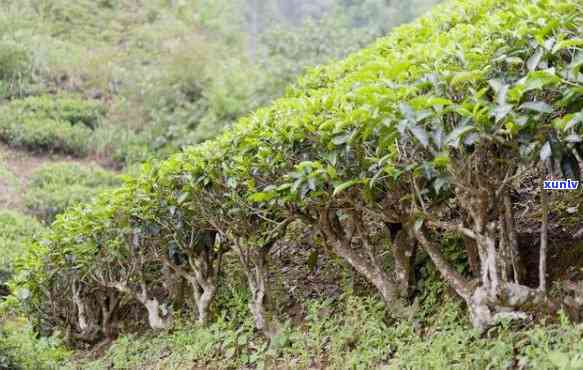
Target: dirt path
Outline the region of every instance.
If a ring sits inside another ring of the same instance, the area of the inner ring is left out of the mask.
[[[0,143],[0,209],[24,210],[23,197],[22,197],[26,190],[30,177],[38,168],[50,163],[64,162],[77,163],[87,165],[96,163],[90,160],[74,158],[66,156],[41,154],[35,155],[23,150],[17,150]]]

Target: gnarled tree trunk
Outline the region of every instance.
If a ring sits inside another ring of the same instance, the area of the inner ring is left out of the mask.
[[[84,333],[88,331],[90,327],[89,320],[87,316],[87,309],[86,305],[81,296],[81,286],[75,283],[73,295],[73,300],[77,308],[78,319],[78,323],[80,331]]]
[[[213,251],[213,246],[209,246],[198,253],[190,252],[188,254],[190,267],[193,272],[195,280],[199,287],[199,294],[197,294],[197,304],[198,320],[199,324],[204,325],[208,324],[210,313],[210,308],[216,294],[218,277],[220,272],[222,255],[218,254]]]
[[[266,337],[271,339],[280,333],[280,325],[272,310],[270,288],[268,282],[268,278],[267,257],[270,249],[274,242],[271,242],[266,245],[260,246],[247,245],[246,240],[238,239],[235,244],[234,249],[238,256],[243,266],[244,272],[247,278],[249,288],[252,296],[249,305],[249,307],[254,317],[257,329],[263,332]]]
[[[414,268],[417,246],[415,238],[410,235],[408,228],[403,228],[397,232],[395,237],[392,241],[392,248],[394,263],[394,268],[399,291],[401,298],[408,300],[411,296],[414,283]]]
[[[73,301],[77,310],[77,323],[79,334],[74,334],[75,337],[89,343],[93,343],[97,341],[102,337],[101,329],[99,323],[99,312],[95,310],[95,301],[94,294],[89,293],[84,291],[82,284],[76,282],[73,286]]]
[[[210,309],[216,295],[218,278],[220,271],[222,254],[213,252],[212,245],[200,250],[190,250],[186,251],[188,266],[185,266],[174,263],[165,255],[161,256],[164,264],[168,267],[176,274],[187,281],[191,287],[197,314],[197,320],[199,324],[203,326],[207,325],[210,319]]]
[[[150,298],[144,297],[139,300],[145,307],[148,313],[148,320],[149,324],[152,329],[164,329],[167,327],[167,323],[162,317],[163,314],[161,308],[159,301],[155,298]]]
[[[119,294],[112,290],[108,290],[107,292],[101,292],[97,298],[101,309],[101,324],[102,330],[104,334],[107,339],[113,339],[117,334],[115,326],[116,315],[121,299],[119,296]]]
[[[468,227],[444,222],[431,221],[431,224],[440,228],[458,232],[475,242],[480,260],[480,275],[478,279],[469,280],[458,274],[440,252],[439,245],[428,241],[422,228],[416,231],[416,236],[444,278],[468,304],[472,325],[482,331],[495,324],[503,318],[524,319],[528,317],[527,312],[535,308],[547,308],[553,305],[546,299],[543,289],[536,290],[517,283],[521,276],[518,257],[516,253],[516,243],[512,225],[508,219],[509,211],[507,202],[496,197],[501,193],[494,190],[476,188],[471,190],[460,190],[459,195],[462,207],[468,211],[472,225]],[[547,263],[541,258],[541,265]]]
[[[364,276],[377,290],[394,317],[398,318],[406,316],[406,312],[404,304],[399,292],[399,288],[385,269],[381,258],[375,249],[374,245],[368,241],[368,236],[362,224],[362,220],[357,218],[359,215],[351,214],[352,227],[347,230],[340,222],[337,214],[335,210],[327,209],[321,209],[319,213],[318,226],[327,244],[335,254],[346,260],[356,271]],[[358,233],[363,251],[360,253],[352,247],[354,232]]]
[[[140,290],[137,292],[130,288],[126,282],[119,282],[108,284],[108,286],[116,289],[120,292],[135,298],[136,300],[142,304],[147,311],[148,315],[148,323],[151,328],[158,330],[167,328],[169,324],[169,320],[164,317],[168,314],[157,298],[150,295],[145,282],[142,280],[139,284]]]

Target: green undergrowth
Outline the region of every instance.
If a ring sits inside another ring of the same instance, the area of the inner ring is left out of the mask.
[[[194,368],[231,369],[307,369],[311,368],[346,369],[499,369],[521,368],[526,369],[573,369],[583,366],[583,343],[580,339],[583,334],[583,327],[572,326],[564,317],[555,325],[534,325],[520,329],[503,324],[483,336],[469,329],[461,306],[455,301],[448,298],[432,316],[425,317],[421,314],[393,326],[385,324],[383,305],[375,299],[347,296],[339,301],[317,300],[306,302],[306,317],[302,325],[287,324],[281,335],[275,338],[271,345],[253,331],[253,323],[249,320],[238,326],[229,322],[228,317],[222,317],[206,329],[181,322],[168,332],[143,336],[129,335],[118,338],[100,359],[69,362],[66,369],[187,369]]]
[[[30,324],[24,320],[13,320],[4,322],[0,319],[0,369],[19,370],[47,370],[60,369],[65,360],[70,359],[71,352],[65,349],[57,337],[42,338],[38,338]]]
[[[304,369],[322,368],[343,370],[348,369],[423,369],[577,369],[583,367],[583,325],[573,325],[562,313],[548,322],[531,323],[519,326],[504,322],[482,334],[470,328],[465,307],[458,299],[448,294],[444,283],[436,279],[435,269],[428,265],[422,272],[425,282],[408,319],[396,323],[387,321],[386,310],[380,299],[368,296],[357,296],[349,291],[337,298],[309,299],[301,303],[302,318],[298,320],[284,314],[281,334],[270,343],[254,329],[254,323],[247,311],[247,292],[235,282],[218,302],[222,312],[208,328],[195,325],[187,316],[178,316],[170,329],[156,332],[125,334],[106,346],[97,346],[87,351],[72,352],[63,346],[60,331],[49,337],[39,337],[35,335],[30,324],[23,320],[13,320],[0,326],[0,368],[4,365],[11,369],[78,369],[91,370],[114,369]]]
[[[11,263],[13,259],[23,253],[23,247],[25,240],[41,232],[43,228],[36,220],[30,217],[19,214],[17,212],[6,210],[0,210],[0,286],[5,282],[2,275],[8,275],[11,269]]]
[[[66,358],[58,353],[66,353],[57,344],[57,338],[48,338],[38,339],[31,326],[23,319],[15,319],[9,312],[0,307],[0,369],[7,369],[14,370],[56,368],[57,363]],[[2,296],[7,293],[5,285],[13,272],[13,261],[22,254],[22,247],[27,239],[35,237],[43,231],[42,225],[33,218],[8,210],[0,210],[0,303],[2,303]]]
[[[564,225],[579,227],[583,227],[580,222],[583,218],[583,192],[579,190],[578,191],[570,192],[561,195],[554,205],[552,211],[555,212],[560,219],[560,223]]]
[[[2,162],[2,156],[0,153],[0,188],[2,189],[0,193],[0,205],[4,205],[9,204],[14,202],[13,194],[19,190],[20,186],[19,180],[15,174]]]
[[[112,188],[121,184],[121,179],[115,174],[100,168],[94,165],[86,166],[74,163],[52,163],[42,167],[32,175],[27,191],[23,197],[27,211],[46,223],[51,223],[56,215],[64,211],[67,207],[91,200],[94,196],[107,189]]]
[[[6,168],[4,164],[0,163],[0,179],[3,183],[6,186],[12,188],[17,188],[18,186],[18,179],[15,175],[10,169]]]
[[[30,91],[31,57],[29,50],[21,44],[12,40],[2,38],[0,41],[0,99],[16,95],[22,95]],[[2,18],[0,15],[0,25],[2,22]]]

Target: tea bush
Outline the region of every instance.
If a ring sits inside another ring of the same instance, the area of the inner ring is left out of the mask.
[[[0,210],[0,286],[4,285],[8,280],[8,278],[13,269],[12,264],[13,260],[24,253],[24,249],[28,239],[30,239],[42,232],[43,228],[35,219],[28,216],[22,215],[14,211]]]
[[[26,119],[9,123],[7,117],[0,122],[0,133],[2,140],[14,146],[28,149],[33,152],[39,153],[46,152],[50,153],[55,152],[60,152],[77,156],[84,156],[87,152],[90,139],[91,131],[85,127],[79,126],[71,126],[68,122],[62,121],[57,121],[46,119],[42,120]]]
[[[7,323],[0,321],[0,368],[14,370],[47,370],[60,369],[70,357],[70,352],[62,346],[60,341],[55,337],[43,338],[39,338],[30,324],[25,321],[19,320],[15,320]]]
[[[20,44],[12,40],[2,38],[0,41],[0,100],[16,96],[23,96],[27,90],[27,86],[30,82],[31,78],[31,67],[30,52]]]
[[[59,152],[79,156],[83,156],[87,154],[93,131],[99,124],[104,114],[104,108],[97,103],[76,98],[63,96],[40,96],[14,100],[4,106],[0,107],[0,139],[10,145],[25,148],[35,152]]]
[[[73,126],[80,124],[84,125],[91,129],[95,129],[100,123],[105,113],[105,108],[97,101],[86,100],[76,97],[63,95],[61,96],[51,96],[45,95],[10,101],[9,110],[19,117],[29,117],[37,119],[48,119],[67,122]]]
[[[79,164],[63,162],[65,163],[52,163],[39,168],[30,178],[27,190],[24,196],[25,205],[30,213],[42,220],[45,224],[50,224],[54,219],[56,215],[62,212],[68,207],[84,202],[88,202],[96,195],[106,189],[120,185],[121,181],[118,176],[94,165],[84,166]]]
[[[566,283],[573,296],[555,297],[548,288],[558,277],[547,274],[548,208],[545,190],[522,191],[518,178],[537,169],[548,175],[578,174],[581,163],[581,99],[583,88],[580,59],[582,7],[576,0],[456,0],[437,8],[431,15],[396,30],[390,36],[342,61],[313,70],[281,99],[243,119],[217,137],[161,161],[152,160],[117,189],[100,194],[90,203],[72,207],[57,218],[45,240],[31,243],[11,285],[23,311],[34,321],[56,330],[71,329],[81,343],[111,338],[129,326],[162,331],[171,327],[185,309],[194,312],[203,337],[240,305],[218,305],[217,294],[224,294],[224,259],[237,261],[248,291],[247,303],[253,322],[265,340],[231,339],[233,357],[245,344],[259,351],[281,351],[307,334],[283,322],[273,290],[272,262],[299,245],[285,241],[291,225],[300,222],[313,232],[314,245],[348,264],[382,298],[383,306],[371,297],[367,303],[350,303],[335,320],[348,324],[345,329],[332,329],[329,340],[310,339],[326,348],[331,366],[361,368],[376,365],[393,365],[393,353],[386,348],[403,348],[403,367],[454,366],[504,367],[514,352],[503,342],[482,341],[484,335],[513,321],[532,326],[533,314],[552,312],[563,306],[580,310],[583,304],[573,284]],[[543,217],[540,228],[536,287],[521,274],[527,264],[521,258],[524,246],[517,209],[527,200],[541,206]],[[438,273],[439,284],[431,281],[431,272],[422,273],[424,287],[447,288],[468,307],[464,312],[438,302],[434,293],[418,294],[416,254],[426,254]],[[420,329],[414,323],[416,297],[434,301],[433,308],[441,316],[436,327],[425,321]],[[544,356],[564,347],[546,344],[537,352],[526,342],[520,342],[528,360],[547,367]],[[474,358],[447,349],[475,345],[491,356]],[[236,358],[237,366],[258,362],[254,353]],[[573,346],[580,329],[566,324],[572,332],[564,346]],[[120,362],[135,356],[132,347],[124,345]],[[325,318],[314,322],[316,332],[328,331]],[[414,359],[407,349],[409,345],[425,353]],[[214,337],[203,342],[217,349]],[[133,317],[116,315],[122,308]],[[536,326],[528,340],[536,341]],[[426,349],[428,338],[434,341],[431,350]]]

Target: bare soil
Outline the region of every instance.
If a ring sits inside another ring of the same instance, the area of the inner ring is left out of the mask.
[[[24,210],[23,199],[23,195],[26,191],[29,180],[34,172],[39,168],[50,163],[63,162],[78,163],[88,165],[96,162],[86,159],[81,159],[68,156],[53,154],[33,154],[29,152],[12,148],[0,142],[0,209]]]

